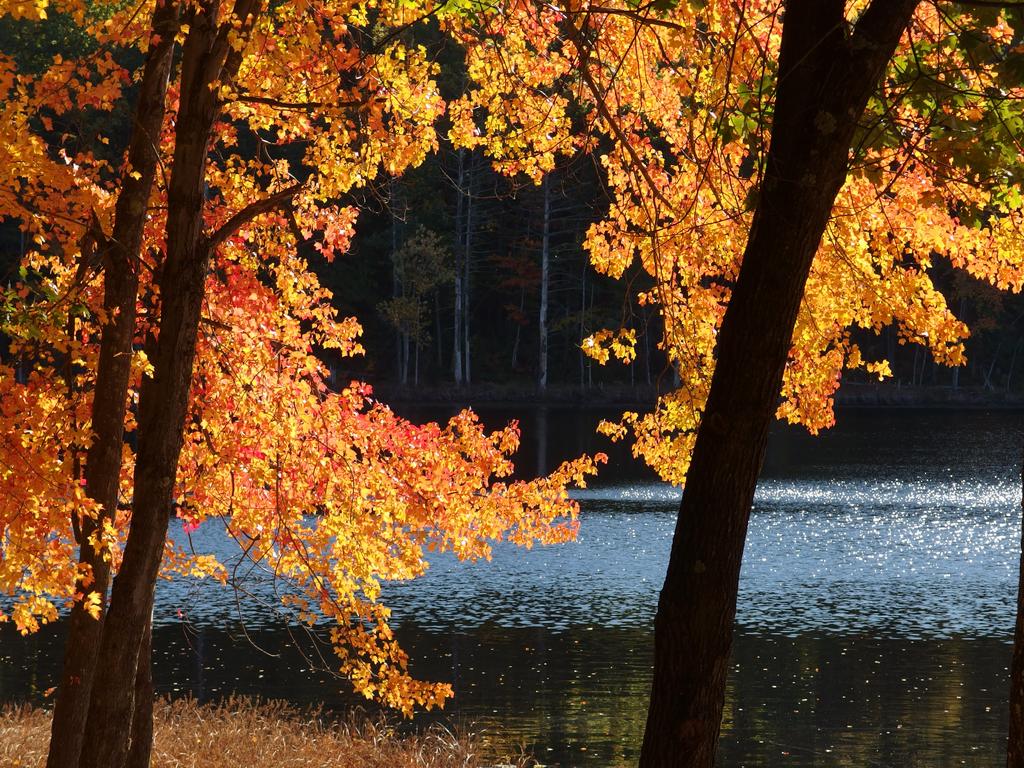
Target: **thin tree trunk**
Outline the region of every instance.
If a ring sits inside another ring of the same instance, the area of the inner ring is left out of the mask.
[[[640,762],[641,768],[707,768],[714,764],[731,649],[739,573],[751,505],[806,279],[836,197],[847,173],[849,147],[861,114],[916,6],[918,0],[873,0],[849,36],[845,31],[845,0],[788,0],[783,27],[772,137],[764,180],[739,275],[719,333],[717,364],[693,453],[655,623],[655,656],[652,692]],[[830,117],[824,130],[822,115]]]
[[[522,324],[517,321],[511,360],[511,368],[514,375],[518,365],[518,356],[521,339]],[[519,311],[521,317],[525,307],[525,288],[521,287]]]
[[[539,320],[539,334],[538,389],[542,394],[546,391],[548,376],[548,330],[547,323],[549,292],[550,225],[550,187],[549,174],[544,177],[542,184],[543,190],[543,221],[541,255],[541,274]]]
[[[984,386],[986,390],[994,390],[995,388],[992,382],[992,378],[994,373],[995,367],[998,361],[1001,348],[1003,344],[1002,340],[1000,340],[994,353],[993,358],[984,375]]]
[[[959,387],[959,381],[960,371],[963,366],[961,365],[953,368],[952,377],[952,389],[957,390]],[[964,317],[966,308],[966,298],[961,297],[959,305],[959,310],[957,317],[961,319]]]
[[[898,389],[901,384],[902,380],[898,373],[897,361],[896,361],[898,349],[896,331],[894,326],[888,326],[885,331],[885,338],[887,350],[886,357],[890,364],[893,371],[897,372],[895,376]]]
[[[438,371],[443,370],[443,340],[442,335],[439,290],[435,290],[434,295],[434,312],[435,326],[436,348]]]
[[[1009,395],[1011,391],[1012,378],[1016,363],[1019,351],[1021,347],[1022,341],[1018,340],[1017,344],[1015,345],[1013,354],[1011,358],[1010,367],[1007,376],[1006,391]]]
[[[389,205],[391,216],[391,250],[390,254],[392,265],[392,297],[397,300],[403,297],[403,290],[398,259],[398,232],[398,218],[395,211],[396,201],[394,176],[389,181]],[[406,386],[408,375],[407,354],[405,350],[407,343],[407,336],[399,324],[395,329],[395,345],[398,379],[401,385]]]
[[[175,146],[168,193],[167,251],[159,281],[161,309],[158,337],[154,345],[153,375],[144,379],[139,398],[138,440],[131,522],[120,569],[113,585],[108,613],[104,622],[100,650],[101,663],[97,665],[80,764],[81,768],[122,768],[128,756],[135,711],[135,682],[152,611],[154,592],[170,518],[196,347],[196,341],[210,253],[209,242],[202,229],[208,147],[220,107],[212,83],[232,81],[242,58],[227,35],[219,35],[219,0],[206,0],[191,8],[185,19],[190,29],[182,47],[179,107],[175,127]],[[242,43],[258,14],[260,0],[237,0],[233,11]]]
[[[463,228],[465,194],[463,185],[465,176],[464,149],[459,149],[457,155],[457,189],[455,231],[455,250],[453,330],[453,351],[452,355],[453,377],[455,384],[460,386],[463,382],[462,342],[463,299],[463,267],[465,242]]]
[[[587,386],[591,388],[593,387],[593,360],[588,357],[587,362],[587,377],[588,379]],[[588,315],[592,317],[595,297],[596,286],[591,284],[590,293]]]
[[[646,384],[649,388],[652,383],[652,367],[650,337],[650,313],[644,308],[643,313],[644,323],[643,327],[644,341],[645,377]]]
[[[579,330],[580,345],[579,354],[580,374],[579,381],[581,391],[585,388],[585,377],[587,365],[587,357],[583,351],[582,344],[584,340],[586,331],[585,317],[586,317],[586,284],[587,264],[584,258],[581,279],[581,296]]]
[[[463,316],[462,321],[463,343],[463,378],[466,385],[471,384],[470,307],[470,283],[473,239],[474,183],[476,177],[475,170],[476,164],[475,155],[471,155],[467,185],[465,234],[463,260],[463,299],[462,306]]]
[[[403,332],[401,336],[402,348],[402,372],[401,383],[404,388],[408,383],[410,364],[410,352],[411,340],[409,332]]]
[[[100,519],[76,521],[79,561],[91,573],[92,582],[81,590],[86,596],[97,595],[101,611],[101,620],[93,619],[84,608],[84,602],[76,602],[71,609],[60,683],[54,705],[47,768],[76,768],[80,757],[100,641],[111,571],[102,549],[90,545],[90,538],[116,514],[122,465],[123,441],[138,292],[138,268],[149,200],[158,162],[154,139],[159,134],[165,113],[165,105],[178,13],[177,4],[168,0],[156,6],[152,22],[153,33],[161,39],[147,51],[128,153],[128,170],[121,179],[121,190],[116,204],[112,236],[96,244],[101,247],[105,270],[104,305],[110,319],[101,329],[100,348],[92,416],[93,440],[86,455],[85,473],[86,493],[102,507]]]

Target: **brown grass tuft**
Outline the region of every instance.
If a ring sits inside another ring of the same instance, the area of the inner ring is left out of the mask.
[[[283,702],[262,702],[234,696],[218,704],[201,705],[190,699],[156,702],[153,768],[481,768],[498,764],[521,768],[534,764],[526,758],[487,759],[474,735],[460,735],[436,725],[413,735],[400,735],[387,723],[353,716],[342,722],[331,721],[314,712],[303,712]],[[0,768],[43,768],[49,739],[50,712],[21,705],[0,709]]]

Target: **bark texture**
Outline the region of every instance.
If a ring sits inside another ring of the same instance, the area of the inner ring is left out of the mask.
[[[90,571],[93,581],[81,591],[98,594],[101,610],[105,610],[111,572],[101,547],[94,546],[93,535],[116,514],[122,462],[123,443],[138,288],[138,267],[150,195],[157,167],[156,140],[162,127],[178,12],[177,3],[167,0],[155,8],[152,27],[161,40],[147,51],[128,153],[129,170],[124,175],[115,210],[113,230],[109,239],[98,232],[92,233],[105,270],[104,306],[111,320],[102,328],[92,419],[93,440],[87,452],[84,473],[87,494],[102,507],[100,519],[75,521],[80,563]],[[79,761],[103,623],[89,616],[80,601],[71,610],[61,678],[54,708],[47,768],[76,768]]]
[[[538,388],[542,394],[546,390],[548,378],[548,323],[547,325],[549,296],[550,262],[550,173],[544,176],[543,185],[543,220],[542,225],[540,301],[538,321],[539,343],[538,370]]]
[[[152,617],[145,629],[139,653],[135,683],[134,704],[129,751],[125,768],[150,768],[154,729],[153,717],[155,693],[152,674]]]
[[[218,0],[204,0],[191,8],[183,20],[190,28],[182,48],[179,109],[175,129],[175,147],[168,194],[167,251],[160,276],[161,316],[153,361],[153,376],[144,380],[139,399],[138,438],[131,525],[120,570],[114,581],[108,613],[104,622],[98,665],[90,705],[80,768],[120,768],[127,763],[132,733],[146,734],[142,724],[134,720],[137,670],[148,663],[145,641],[150,624],[154,591],[173,503],[174,486],[183,438],[200,315],[211,245],[203,230],[204,189],[208,149],[220,106],[212,83],[232,80],[242,55],[229,44],[230,21],[236,22],[242,35],[249,31],[259,8],[259,0],[237,0],[231,13],[235,18],[225,21]]]
[[[765,449],[768,430],[776,408],[792,334],[810,266],[849,166],[849,151],[860,116],[916,6],[918,0],[874,0],[851,30],[844,18],[844,0],[788,0],[785,10],[771,145],[760,196],[739,275],[719,334],[716,369],[695,445],[656,619],[654,680],[640,763],[642,768],[705,768],[714,765],[730,654],[740,568],[751,504]]]
[[[464,233],[463,229],[465,197],[464,187],[465,173],[464,148],[457,151],[457,181],[454,250],[455,258],[454,281],[453,342],[452,364],[453,368],[453,381],[458,386],[463,385],[463,359],[462,352],[463,336],[462,323],[464,314],[463,307],[464,300],[463,289]]]

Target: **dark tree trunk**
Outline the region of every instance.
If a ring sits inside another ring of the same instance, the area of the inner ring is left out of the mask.
[[[470,343],[471,333],[470,326],[471,316],[470,303],[474,224],[473,221],[476,172],[477,163],[475,154],[471,154],[468,172],[465,208],[465,235],[463,253],[462,302],[462,319],[461,323],[463,338],[462,344],[463,376],[463,383],[469,386],[472,382],[471,369],[471,347]]]
[[[1024,517],[1022,523],[1016,619],[1014,637],[1009,704],[1009,732],[1007,754],[1007,768],[1024,768]],[[1024,514],[1024,457],[1022,457],[1022,492],[1021,507]]]
[[[204,187],[208,148],[219,105],[212,83],[232,81],[242,55],[230,46],[229,36],[220,30],[219,0],[206,0],[191,9],[186,19],[190,29],[182,48],[180,102],[175,131],[175,147],[168,194],[167,251],[160,279],[161,315],[151,378],[144,379],[140,395],[138,438],[131,523],[120,570],[115,578],[104,626],[80,764],[81,768],[120,768],[126,764],[132,731],[146,732],[137,720],[133,730],[136,676],[140,661],[145,664],[144,642],[151,619],[154,592],[173,502],[174,486],[181,447],[210,250],[203,228]],[[258,0],[236,0],[233,13],[241,21],[240,32],[246,35],[258,12]]]
[[[155,694],[152,673],[152,614],[146,626],[139,652],[134,695],[135,700],[132,720],[129,753],[125,764],[126,768],[150,768],[153,737],[153,711]]]
[[[465,150],[459,149],[457,153],[457,183],[455,225],[455,241],[453,333],[453,349],[452,362],[454,383],[460,387],[463,382],[463,359],[462,354],[463,332],[462,328],[464,295],[463,294],[463,266],[465,241],[463,228],[465,197],[464,183],[465,175],[465,164],[464,160]]]
[[[548,380],[548,314],[550,266],[550,192],[549,173],[544,178],[542,183],[543,193],[543,219],[542,230],[540,304],[538,318],[538,388],[542,394],[546,391]]]
[[[785,13],[772,138],[764,179],[740,273],[719,334],[717,363],[706,408],[698,432],[656,619],[654,680],[640,764],[644,768],[705,768],[714,765],[732,638],[739,573],[751,505],[806,279],[836,196],[847,174],[849,148],[860,116],[916,6],[918,0],[874,0],[851,33],[846,31],[843,0],[788,0]]]
[[[437,362],[438,371],[443,370],[443,340],[441,326],[440,294],[439,290],[435,290],[434,297],[434,312]]]
[[[102,612],[105,608],[111,570],[100,549],[94,548],[89,541],[105,520],[113,519],[117,509],[132,348],[135,327],[138,286],[138,266],[148,206],[158,160],[153,139],[161,131],[178,13],[177,3],[168,0],[155,9],[152,31],[161,38],[147,53],[128,155],[128,166],[134,173],[124,173],[115,212],[112,237],[98,237],[105,268],[104,306],[111,320],[102,328],[92,416],[93,439],[86,456],[85,476],[87,494],[102,507],[101,519],[76,521],[80,563],[87,566],[93,581],[81,592],[98,595]],[[80,601],[71,610],[60,684],[55,702],[47,768],[76,768],[79,762],[102,627],[101,621],[91,618]]]
[[[587,265],[584,259],[581,277],[581,298],[579,328],[579,336],[578,349],[577,353],[579,362],[579,385],[581,390],[584,390],[586,382],[585,375],[588,364],[588,359],[583,350],[583,341],[585,337],[587,328],[586,321],[586,297],[587,283],[586,279],[587,271]]]

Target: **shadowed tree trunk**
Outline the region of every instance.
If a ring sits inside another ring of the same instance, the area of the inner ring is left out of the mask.
[[[120,768],[126,764],[133,732],[147,739],[152,727],[143,722],[149,702],[136,712],[136,677],[140,664],[148,668],[148,644],[154,591],[173,503],[174,486],[181,447],[211,244],[203,230],[204,189],[209,142],[220,108],[213,82],[231,82],[242,58],[220,26],[225,23],[218,0],[204,0],[191,7],[183,21],[190,27],[181,54],[180,102],[175,125],[175,146],[168,193],[167,250],[159,281],[161,299],[159,333],[154,345],[153,376],[143,380],[139,401],[138,440],[131,524],[120,569],[115,579],[103,630],[80,764],[81,768]],[[260,0],[236,0],[233,10],[241,40],[245,40],[259,10]],[[144,668],[140,684],[144,696],[149,689]]]
[[[102,328],[92,418],[93,440],[87,452],[84,474],[87,494],[101,506],[101,519],[73,521],[80,550],[79,562],[88,568],[93,581],[81,592],[98,595],[101,611],[105,609],[111,571],[101,549],[90,544],[90,538],[116,513],[122,464],[123,441],[139,279],[137,272],[149,200],[158,160],[154,145],[165,115],[165,104],[178,12],[177,3],[168,0],[156,7],[152,23],[154,32],[161,39],[147,51],[128,153],[128,171],[124,173],[115,210],[113,232],[107,239],[99,231],[93,234],[104,269],[104,306],[111,319]],[[102,627],[101,621],[91,617],[80,600],[71,609],[60,684],[54,706],[47,768],[76,768],[79,762]]]
[[[400,266],[398,262],[398,220],[395,178],[391,177],[388,183],[389,208],[391,220],[390,232],[391,238],[391,244],[390,257],[392,265],[392,298],[399,301],[403,296],[403,290]],[[401,329],[401,321],[395,329],[395,341],[397,376],[399,383],[403,386],[407,385],[408,373],[408,334]]]
[[[457,153],[457,182],[455,228],[455,244],[453,332],[453,345],[452,362],[454,383],[460,386],[463,382],[463,362],[462,353],[463,333],[462,329],[464,296],[463,275],[464,248],[465,242],[463,230],[465,198],[464,184],[465,176],[465,149],[459,149]]]
[[[470,303],[474,224],[473,220],[474,206],[474,182],[477,176],[476,169],[477,163],[475,154],[471,154],[469,166],[467,173],[467,185],[465,207],[465,228],[463,254],[462,299],[462,316],[461,325],[462,333],[463,371],[462,380],[467,385],[472,384],[471,367],[471,347],[470,343],[471,333],[470,326],[471,316]]]
[[[844,0],[788,0],[785,9],[771,145],[764,178],[740,272],[719,333],[716,368],[695,445],[656,619],[654,680],[640,763],[643,768],[706,768],[713,765],[717,747],[732,638],[739,574],[750,509],[805,283],[835,198],[847,174],[849,150],[858,120],[916,6],[918,0],[874,0],[851,31],[847,29]]]
[[[137,664],[134,695],[134,704],[129,751],[125,766],[129,768],[150,768],[153,737],[153,710],[155,694],[152,675],[152,614],[145,628]]]
[[[1016,621],[1015,625],[1009,701],[1009,733],[1007,753],[1007,768],[1024,768],[1024,516],[1022,517],[1022,523]],[[1022,491],[1021,508],[1024,515],[1024,456],[1022,456],[1022,466],[1021,471]]]
[[[546,391],[548,379],[548,327],[547,323],[549,294],[550,230],[550,192],[549,173],[544,178],[542,183],[543,191],[543,213],[541,259],[541,274],[539,320],[538,324],[539,334],[538,388],[542,394]]]

